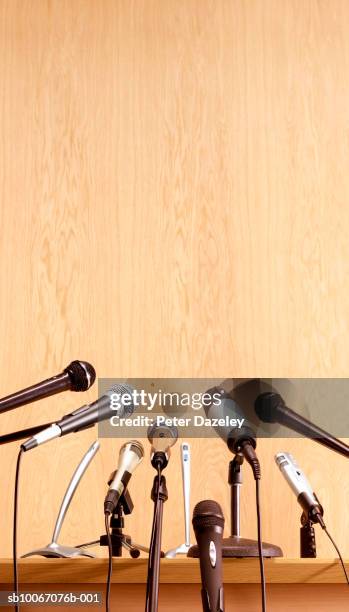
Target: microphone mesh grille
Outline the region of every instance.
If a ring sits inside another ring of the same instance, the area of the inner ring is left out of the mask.
[[[135,407],[132,400],[130,404],[129,398],[133,399],[133,395],[134,389],[126,383],[116,383],[104,394],[110,396],[115,394],[119,396],[120,402],[122,405],[119,411],[116,411],[115,414],[121,416],[126,416],[131,415],[134,411]],[[126,396],[128,400],[126,404],[123,404],[122,399],[123,396]]]
[[[88,390],[94,383],[96,378],[96,373],[94,367],[90,364],[86,362],[76,360],[71,362],[64,372],[69,374],[70,379],[73,391],[79,392]]]
[[[213,500],[205,500],[198,503],[195,507],[193,513],[193,525],[194,529],[197,528],[212,526],[224,527],[224,518],[222,510],[219,504]]]

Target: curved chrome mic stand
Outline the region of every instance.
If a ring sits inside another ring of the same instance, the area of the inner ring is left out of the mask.
[[[190,445],[186,442],[181,443],[181,460],[182,470],[183,492],[184,505],[185,525],[185,543],[165,553],[165,558],[175,558],[177,554],[187,554],[191,546],[190,541]]]
[[[90,557],[95,557],[95,555],[87,551],[83,548],[79,548],[60,545],[57,542],[66,514],[79,483],[86,470],[100,447],[100,443],[97,439],[87,451],[78,465],[73,475],[65,493],[57,518],[51,542],[46,546],[26,553],[22,557],[27,557],[37,555],[48,557],[69,558],[81,556]]]

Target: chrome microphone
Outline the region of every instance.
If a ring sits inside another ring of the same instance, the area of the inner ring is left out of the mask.
[[[151,444],[151,463],[153,467],[157,469],[158,467],[162,470],[167,466],[170,455],[170,449],[176,442],[178,438],[178,429],[174,426],[158,425],[153,425],[148,430],[147,435],[148,439]]]
[[[27,451],[40,445],[48,441],[67,434],[91,427],[97,423],[106,420],[116,414],[121,417],[130,415],[134,412],[133,395],[134,389],[125,383],[119,383],[114,385],[96,401],[88,405],[83,406],[70,414],[65,416],[60,420],[30,438],[21,445],[22,451]],[[117,411],[112,408],[112,402],[114,394],[118,396],[120,400],[120,407]]]
[[[281,452],[275,455],[275,461],[284,477],[295,494],[296,494],[298,503],[300,504],[306,516],[314,523],[319,523],[324,529],[325,525],[323,519],[323,509],[308,480],[303,472],[298,465],[291,453]]]
[[[123,445],[120,450],[119,457],[118,467],[111,480],[109,483],[109,489],[104,501],[104,513],[108,515],[113,513],[122,495],[127,488],[130,479],[134,471],[142,460],[144,455],[144,450],[142,445],[139,441],[131,440]]]

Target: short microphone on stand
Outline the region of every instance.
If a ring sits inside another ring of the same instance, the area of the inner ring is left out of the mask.
[[[120,449],[118,467],[109,485],[109,489],[104,501],[104,513],[109,515],[113,513],[122,495],[126,489],[129,481],[134,471],[141,461],[144,455],[144,450],[142,444],[135,440],[131,440],[123,445]]]
[[[48,379],[0,399],[0,413],[2,413],[16,408],[45,398],[58,393],[69,390],[77,392],[88,390],[95,383],[96,373],[92,365],[83,361],[75,360],[68,365],[61,373]]]
[[[222,542],[224,526],[224,517],[220,506],[217,502],[210,500],[206,500],[198,503],[194,509],[192,522],[197,542],[199,553],[202,588],[201,592],[203,608],[203,612],[224,612],[224,600],[222,570]]]
[[[301,545],[301,557],[316,557],[316,552],[315,533],[313,527],[313,523],[318,523],[326,534],[337,553],[340,561],[347,584],[349,585],[349,576],[344,563],[343,558],[339,549],[333,538],[328,531],[323,518],[323,509],[318,499],[304,474],[291,454],[282,452],[275,455],[275,460],[281,472],[297,497],[297,501],[301,505],[303,512],[301,519],[302,524],[300,541]]]
[[[75,432],[91,427],[97,423],[108,419],[116,415],[122,417],[132,414],[134,410],[134,406],[132,402],[133,394],[134,390],[127,384],[119,383],[114,385],[97,400],[91,404],[83,406],[70,414],[65,416],[60,420],[30,438],[21,445],[22,451],[27,451],[53,439],[70,433]],[[116,411],[111,406],[112,400],[114,393],[119,396],[121,407]]]
[[[278,423],[287,427],[306,437],[314,440],[332,450],[348,458],[349,456],[349,447],[343,442],[295,412],[286,405],[282,397],[278,393],[268,392],[258,396],[255,402],[255,409],[256,413],[261,420],[266,423]]]

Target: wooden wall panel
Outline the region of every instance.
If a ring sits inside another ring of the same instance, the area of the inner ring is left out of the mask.
[[[92,361],[100,376],[237,376],[344,376],[348,375],[349,149],[349,5],[347,1],[283,0],[0,0],[0,387],[2,396],[61,370],[73,357]],[[89,431],[54,442],[27,455],[22,464],[19,552],[48,542],[60,500],[73,468],[96,433]],[[349,487],[344,461],[309,442],[287,442],[308,474],[326,507],[327,523],[348,558],[349,554],[347,503]],[[263,441],[259,446],[263,469],[264,537],[282,546],[287,556],[298,555],[298,506],[273,465],[272,453],[285,445],[280,441]],[[83,481],[67,517],[61,540],[72,544],[103,533],[102,503],[107,477],[116,464],[119,442],[107,440]],[[218,499],[228,514],[227,463],[230,455],[220,441],[193,441],[193,502],[208,496]],[[51,420],[96,397],[96,387],[84,397],[67,394],[1,416],[1,433]],[[1,487],[1,556],[11,555],[12,496],[17,444],[0,449]],[[131,484],[137,508],[127,524],[137,541],[148,542],[152,511],[149,494],[153,473],[144,461]],[[179,448],[175,448],[167,473],[171,500],[165,506],[164,548],[181,543],[182,537]],[[255,536],[254,491],[248,472],[243,501],[243,532]],[[333,556],[331,548],[319,533],[319,555]]]

